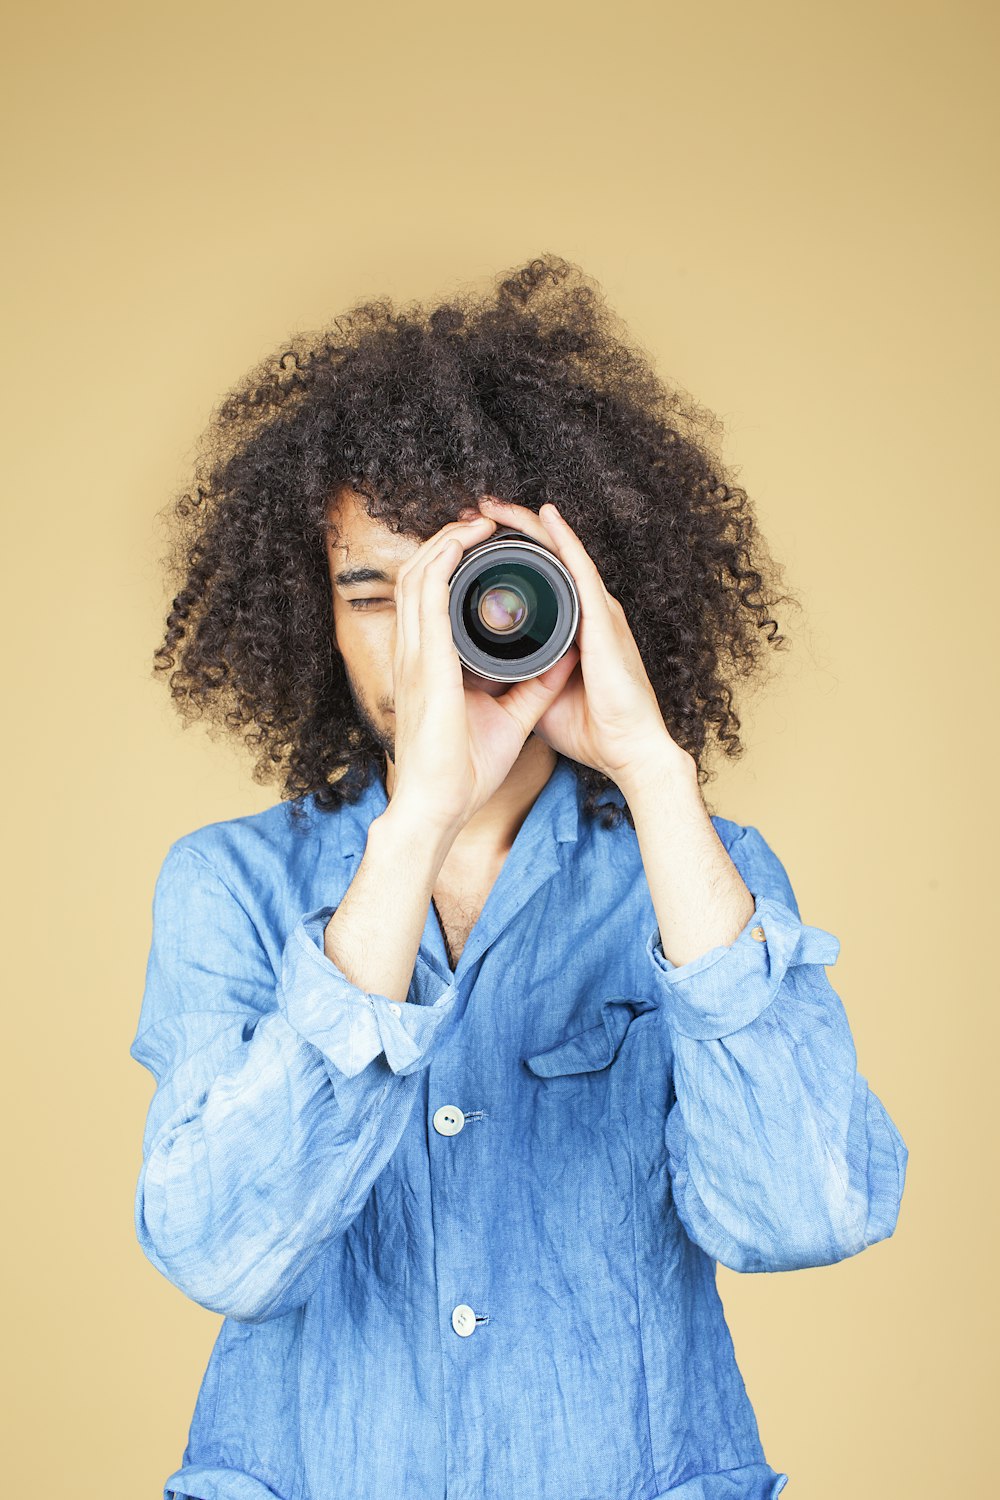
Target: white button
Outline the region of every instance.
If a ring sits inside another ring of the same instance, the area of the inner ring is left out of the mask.
[[[394,1015],[399,1016],[401,1012],[401,1008],[399,1004],[394,1002],[389,1002],[389,1009]]]
[[[463,1111],[456,1106],[446,1105],[436,1110],[433,1116],[433,1124],[435,1129],[444,1136],[452,1136],[461,1131],[464,1126],[465,1118]]]
[[[460,1304],[454,1308],[451,1317],[453,1327],[458,1334],[464,1337],[469,1335],[475,1330],[476,1322],[474,1310],[466,1304]]]

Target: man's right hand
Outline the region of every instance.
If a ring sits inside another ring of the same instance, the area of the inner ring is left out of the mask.
[[[431,825],[445,835],[457,833],[505,781],[534,725],[558,695],[580,658],[575,644],[546,673],[512,685],[496,696],[478,683],[486,682],[464,668],[453,641],[449,611],[449,579],[465,551],[486,539],[496,527],[492,518],[482,516],[448,523],[420,546],[398,571],[395,588],[396,630],[394,661],[395,741],[393,803],[411,808],[424,826]]]

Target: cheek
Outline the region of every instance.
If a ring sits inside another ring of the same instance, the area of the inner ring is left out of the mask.
[[[337,647],[344,659],[361,672],[385,668],[390,671],[395,648],[396,630],[395,612],[379,608],[378,610],[353,612],[348,609],[334,611],[334,634]]]

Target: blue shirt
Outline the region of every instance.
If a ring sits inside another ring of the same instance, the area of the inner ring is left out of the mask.
[[[359,869],[369,824],[388,804],[377,773],[357,803],[326,814],[305,797],[306,830],[293,827],[288,803],[195,830],[170,845],[156,881],[145,993],[131,1055],[154,1075],[135,1201],[135,1229],[144,1254],[184,1295],[223,1318],[201,1386],[181,1463],[165,1480],[164,1499],[243,1500],[766,1500],[788,1482],[765,1458],[716,1287],[716,1261],[739,1272],[770,1272],[837,1263],[894,1232],[909,1154],[897,1128],[860,1073],[846,1012],[826,973],[840,949],[830,932],[803,923],[785,869],[756,828],[715,816],[712,823],[755,899],[755,912],[736,939],[678,967],[665,957],[634,829],[605,830],[583,813],[573,761],[560,757],[522,825],[453,971],[433,905],[429,910],[406,1004],[358,988],[323,952],[323,929]]]

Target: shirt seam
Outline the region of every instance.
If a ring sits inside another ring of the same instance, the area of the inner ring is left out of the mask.
[[[255,922],[243,902],[212,863],[198,851],[185,844],[174,844],[168,852],[178,856],[187,854],[206,867],[223,888],[227,891],[250,925],[262,954],[265,958],[273,976],[275,990],[280,982],[280,975],[276,974],[266,947]],[[154,1028],[176,1018],[172,1015],[162,1017],[150,1022],[136,1034],[131,1045],[135,1046],[141,1038]],[[228,1011],[213,1008],[196,1012],[184,1011],[183,1014],[229,1014]]]
[[[180,844],[173,846],[177,854],[187,854],[205,866],[225,889],[246,917],[252,928],[263,951],[267,951],[262,941],[256,923],[241,897],[237,894],[228,881],[210,860],[199,851],[187,844]]]
[[[656,1457],[653,1441],[651,1417],[649,1384],[646,1366],[643,1333],[642,1297],[639,1277],[636,1221],[638,1212],[633,1141],[627,1110],[624,1116],[629,1165],[631,1202],[631,1234],[633,1249],[633,1270],[636,1301],[637,1323],[637,1335],[647,1428],[651,1474],[654,1487],[658,1486]]]

